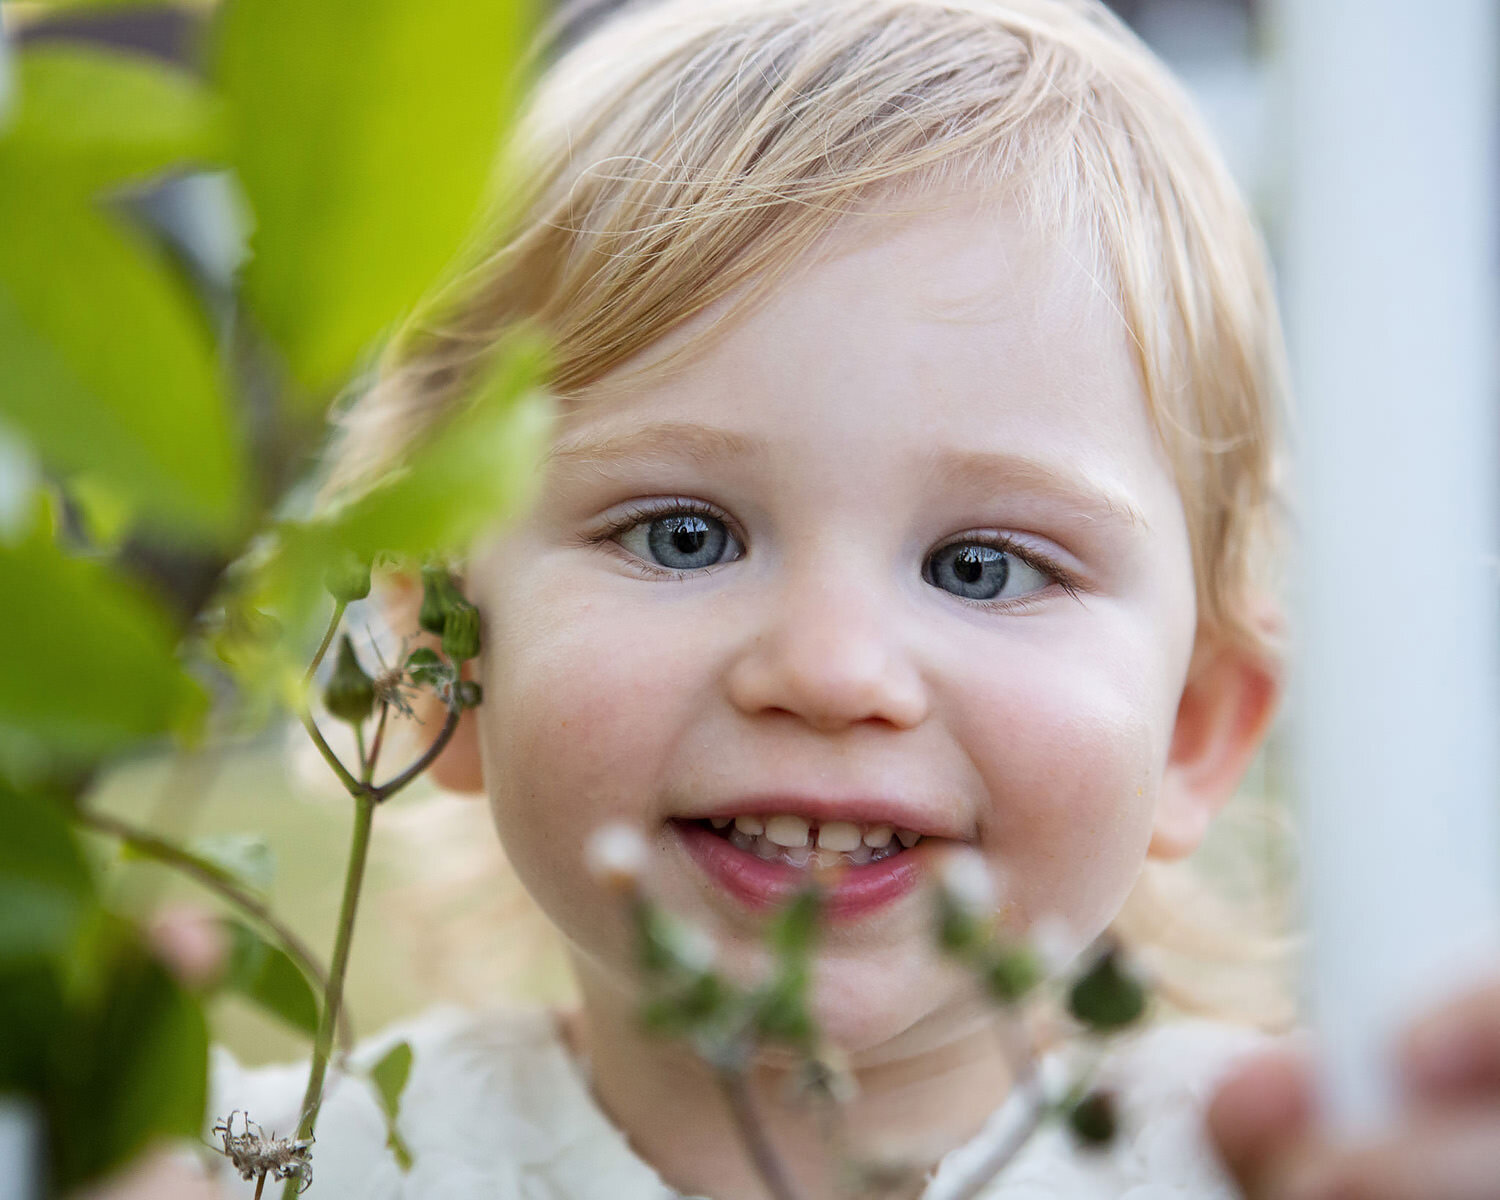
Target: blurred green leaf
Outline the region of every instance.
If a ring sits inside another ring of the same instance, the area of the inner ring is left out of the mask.
[[[207,1101],[208,1035],[201,1007],[159,964],[136,947],[121,957],[94,1014],[92,1037],[68,1050],[74,1062],[62,1118],[65,1125],[57,1155],[58,1184],[63,1188],[91,1179],[136,1155],[148,1142],[158,1139],[196,1138],[200,1133]]]
[[[257,834],[226,833],[201,836],[192,840],[189,849],[195,854],[210,861],[253,889],[262,893],[268,892],[274,880],[276,871],[276,859],[274,851],[265,837]]]
[[[167,618],[147,596],[101,563],[68,556],[41,529],[15,546],[0,545],[0,628],[11,631],[0,676],[0,730],[13,732],[35,744],[74,754],[98,754],[174,728],[185,728],[202,712],[205,699],[200,687],[184,673],[174,656],[175,635]]]
[[[0,390],[0,416],[27,438],[54,469],[91,472],[152,525],[185,540],[227,536],[237,527],[245,491],[242,455],[218,381],[213,345],[200,311],[158,252],[66,190],[45,187],[0,159],[0,362],[5,363],[5,384]]]
[[[82,953],[90,962],[64,970],[39,962],[0,966],[0,1093],[15,1092],[35,1100],[46,1119],[52,1194],[70,1194],[74,1188],[124,1164],[153,1140],[197,1137],[206,1105],[208,1036],[199,1004],[146,951],[130,926],[115,919]],[[71,980],[80,972],[96,978],[94,987],[78,988]]]
[[[144,56],[75,45],[45,43],[17,54],[15,64],[16,104],[0,133],[0,159],[28,172],[40,172],[85,190],[108,184],[155,175],[167,170],[222,161],[223,155],[221,107],[211,93],[189,73]]]
[[[781,956],[788,958],[801,958],[810,953],[823,906],[820,892],[812,887],[799,893],[771,919],[767,932],[767,943]]]
[[[517,343],[505,354],[470,403],[426,442],[413,448],[400,466],[371,488],[314,521],[282,525],[275,548],[253,569],[258,577],[246,602],[275,612],[289,630],[301,630],[326,620],[327,597],[321,583],[326,563],[349,551],[365,561],[395,557],[411,563],[466,552],[477,537],[519,509],[533,494],[551,430],[552,404],[537,388],[545,359],[535,343]]]
[[[384,1111],[393,1118],[399,1112],[401,1095],[408,1079],[412,1061],[412,1051],[409,1043],[403,1040],[397,1043],[371,1068],[370,1075],[376,1086]]]
[[[96,914],[97,900],[88,864],[64,814],[57,802],[19,794],[0,783],[0,908],[0,964],[44,956],[62,960],[76,946],[82,926]]]
[[[394,1045],[372,1068],[370,1074],[376,1087],[386,1119],[387,1129],[387,1143],[402,1170],[409,1171],[412,1164],[411,1154],[396,1125],[401,1096],[409,1075],[412,1059],[412,1052],[409,1043],[403,1040]]]
[[[484,207],[505,122],[519,92],[517,66],[527,41],[528,6],[518,0],[424,0],[228,0],[220,12],[217,70],[230,109],[231,155],[257,220],[246,281],[247,294],[264,326],[287,354],[294,373],[321,403],[377,337],[416,304],[454,260]]]
[[[223,986],[251,1001],[268,1013],[311,1037],[316,1035],[319,1016],[318,1003],[309,982],[284,951],[261,938],[255,931],[239,921],[227,919],[225,925],[231,936],[231,952]]]

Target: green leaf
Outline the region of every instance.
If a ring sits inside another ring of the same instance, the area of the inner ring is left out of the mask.
[[[485,205],[506,117],[518,95],[517,65],[527,42],[528,5],[514,0],[424,0],[229,0],[220,13],[217,71],[228,103],[232,158],[256,218],[246,290],[261,322],[288,355],[293,372],[322,401],[377,337],[418,302],[456,257]]]
[[[16,104],[0,133],[0,159],[28,172],[43,172],[86,190],[113,183],[155,175],[170,169],[212,163],[223,159],[221,106],[209,91],[189,73],[144,56],[75,45],[43,44],[18,54],[15,61]]]
[[[412,1164],[412,1156],[396,1125],[402,1093],[406,1085],[412,1063],[412,1051],[409,1043],[403,1040],[397,1043],[378,1061],[369,1073],[375,1084],[386,1120],[387,1130],[387,1143],[402,1171],[410,1171]]]
[[[310,983],[284,951],[261,938],[256,932],[241,922],[226,918],[225,925],[231,936],[231,949],[224,987],[248,999],[270,1014],[311,1037],[316,1035],[319,1018],[319,1006]]]
[[[206,700],[200,687],[186,675],[174,656],[175,634],[167,618],[149,597],[101,563],[68,556],[40,530],[18,545],[0,547],[0,628],[10,631],[0,683],[0,732],[11,731],[36,745],[75,755],[95,755],[174,729],[186,728],[201,715]]]
[[[274,851],[265,837],[257,834],[227,833],[202,836],[194,839],[189,847],[193,853],[210,861],[253,889],[262,893],[268,892],[274,880],[276,871],[276,859]]]
[[[237,529],[246,489],[243,456],[219,383],[213,345],[200,310],[158,252],[66,190],[46,186],[0,161],[0,361],[5,364],[5,383],[0,389],[0,416],[30,441],[54,470],[91,472],[153,527],[183,540],[222,539]]]
[[[60,1116],[67,1128],[60,1135],[56,1182],[61,1190],[95,1177],[139,1153],[149,1141],[198,1137],[201,1130],[207,1101],[208,1034],[201,1007],[159,964],[135,947],[121,957],[88,1027],[69,1049],[73,1065]]]
[[[412,1051],[409,1043],[403,1040],[396,1043],[370,1070],[370,1077],[375,1084],[385,1113],[393,1120],[399,1112],[401,1096],[409,1076],[412,1060]]]
[[[374,486],[314,521],[281,525],[275,549],[256,567],[257,577],[248,597],[256,606],[275,612],[290,631],[310,627],[309,615],[324,613],[327,598],[320,583],[327,564],[347,552],[367,561],[392,557],[412,563],[466,552],[477,538],[520,508],[533,494],[551,431],[552,404],[536,387],[545,360],[534,343],[516,343],[508,351],[468,405],[425,442],[413,447],[402,464]]]
[[[552,405],[537,387],[545,359],[536,344],[517,344],[505,355],[470,404],[423,445],[414,448],[400,469],[329,519],[333,540],[370,559],[381,553],[417,560],[466,551],[474,539],[517,509],[532,495],[551,431]]]
[[[97,899],[88,864],[64,814],[55,802],[16,793],[0,783],[0,897],[0,965],[45,956],[63,961],[76,946],[83,926],[96,915]]]

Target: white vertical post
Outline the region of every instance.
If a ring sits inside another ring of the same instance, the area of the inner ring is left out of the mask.
[[[1282,0],[1279,18],[1285,56],[1284,127],[1292,154],[1285,273],[1298,407],[1301,512],[1299,669],[1295,708],[1311,946],[1306,995],[1326,1060],[1328,1099],[1348,1130],[1367,1129],[1388,1115],[1393,1094],[1386,1061],[1391,1036],[1418,1003],[1454,986],[1495,947],[1500,898],[1500,792],[1497,788],[1497,487],[1495,238],[1500,212],[1492,139],[1496,129],[1497,6],[1490,0]]]

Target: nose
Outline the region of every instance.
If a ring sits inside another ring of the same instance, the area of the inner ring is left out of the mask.
[[[825,558],[821,565],[788,576],[780,588],[774,588],[728,670],[727,689],[731,702],[747,716],[779,711],[797,716],[817,731],[828,735],[868,721],[903,729],[913,728],[926,718],[930,702],[926,683],[903,641],[898,603],[867,583],[869,576],[847,562],[841,571]]]

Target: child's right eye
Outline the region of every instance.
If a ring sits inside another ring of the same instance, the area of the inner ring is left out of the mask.
[[[687,572],[704,569],[738,557],[743,551],[727,526],[726,521],[713,510],[700,503],[673,502],[659,507],[642,506],[625,512],[598,541],[613,540],[647,566],[674,572]]]

